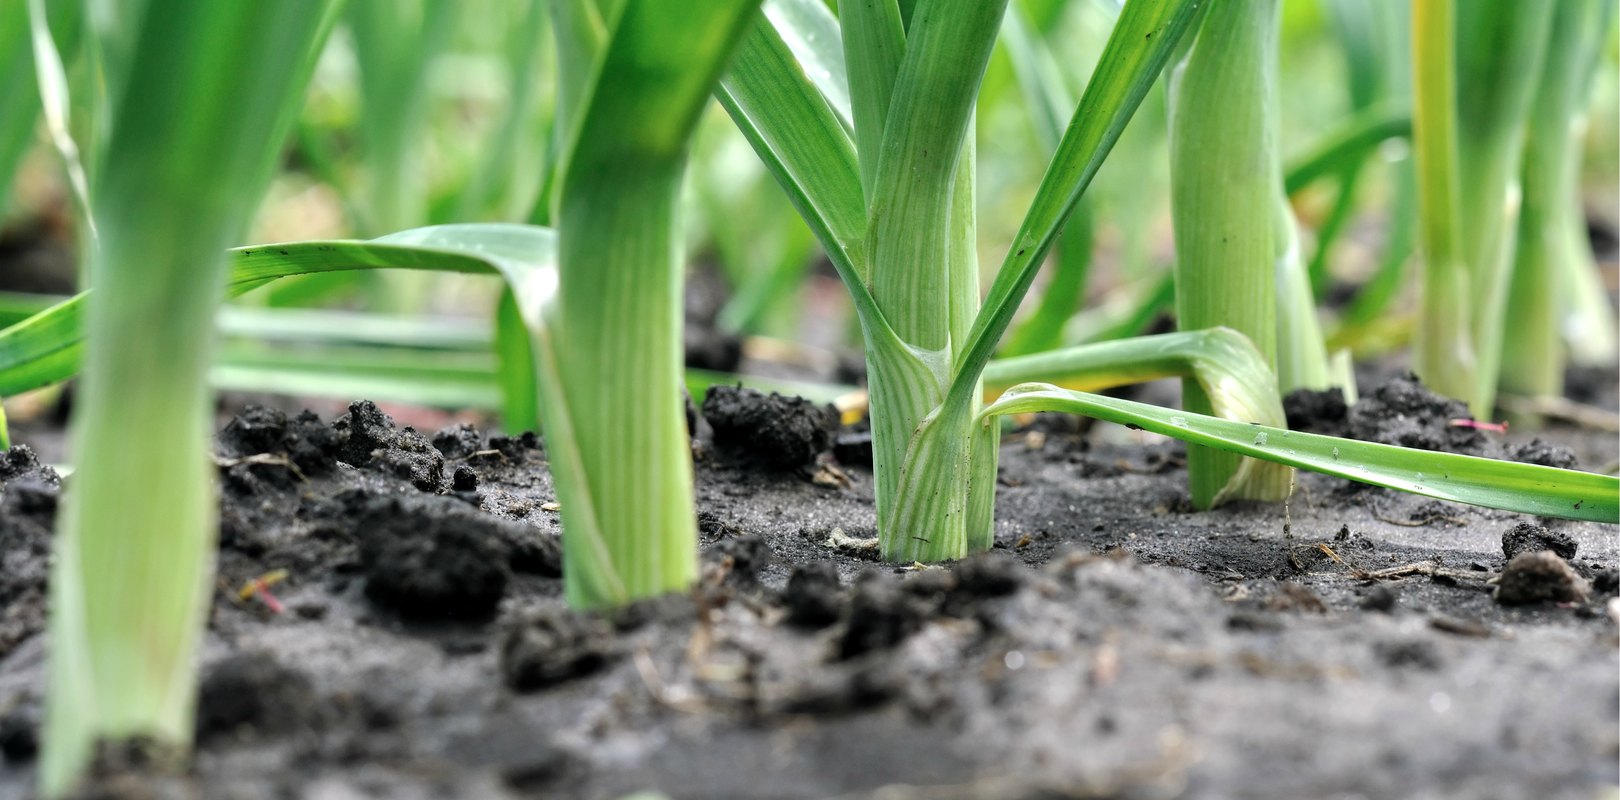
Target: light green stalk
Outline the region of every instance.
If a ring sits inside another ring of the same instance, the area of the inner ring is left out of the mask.
[[[848,91],[830,69],[806,67],[820,56],[790,49],[790,41],[824,49],[785,13],[773,16],[746,39],[719,94],[721,101],[821,242],[852,296],[866,337],[880,539],[887,559],[952,559],[991,543],[995,434],[977,418],[983,372],[1055,238],[1196,14],[1197,1],[1129,0],[982,308],[976,315],[972,266],[971,173],[961,167],[973,158],[968,138],[975,95],[1000,18],[1001,7],[924,0],[899,4],[908,37],[885,123],[872,195],[864,205],[858,161],[873,158],[871,150],[857,154],[845,123]],[[780,0],[774,6],[809,19],[824,9],[814,0]]]
[[[1478,304],[1471,324],[1477,364],[1466,398],[1475,417],[1488,418],[1493,408],[1501,361],[1521,192],[1519,177],[1527,115],[1538,88],[1553,10],[1559,3],[1457,0],[1457,133],[1459,209],[1464,260],[1473,278],[1470,302]]]
[[[1412,29],[1414,68],[1413,138],[1418,179],[1424,258],[1421,311],[1413,352],[1414,369],[1433,390],[1452,397],[1470,397],[1477,358],[1472,332],[1475,309],[1475,283],[1463,252],[1459,198],[1456,97],[1455,18],[1454,0],[1414,0]]]
[[[91,272],[98,292],[88,306],[85,368],[73,425],[75,475],[63,509],[51,581],[51,659],[40,781],[45,795],[67,791],[100,737],[152,736],[182,752],[190,745],[198,644],[211,591],[214,508],[207,451],[212,402],[205,380],[212,348],[213,312],[222,291],[224,248],[243,226],[257,202],[333,15],[332,2],[289,0],[271,4],[155,4],[144,14],[112,110],[107,151],[92,187],[92,207],[100,237]]]
[[[1563,392],[1563,374],[1567,359],[1561,323],[1573,301],[1566,275],[1571,271],[1596,272],[1580,205],[1580,165],[1590,87],[1614,5],[1606,0],[1566,0],[1557,4],[1540,85],[1532,101],[1522,174],[1523,200],[1507,315],[1515,334],[1504,339],[1501,387],[1505,391],[1536,396],[1560,396]],[[1597,349],[1607,340],[1612,364],[1613,327],[1594,336]],[[1606,311],[1604,292],[1594,294]]]
[[[364,234],[373,236],[422,224],[426,217],[427,186],[419,153],[431,96],[428,79],[433,62],[449,41],[458,5],[454,0],[349,0],[346,13],[359,67],[363,111],[359,133],[366,173],[366,193],[358,226]]]
[[[680,224],[677,211],[686,150],[700,113],[733,48],[749,24],[759,0],[723,0],[689,8],[656,0],[627,0],[603,25],[609,32],[601,55],[584,79],[571,73],[585,63],[583,58],[563,60],[565,84],[584,87],[558,199],[560,269],[550,331],[534,345],[541,378],[541,416],[563,516],[566,591],[571,604],[587,607],[609,605],[685,587],[696,575],[696,536],[690,453],[682,403]],[[558,23],[560,36],[571,29]]]
[[[1244,334],[1279,371],[1282,389],[1326,385],[1325,356],[1298,253],[1293,220],[1286,205],[1277,139],[1275,69],[1279,16],[1278,0],[1231,0],[1208,8],[1197,36],[1170,80],[1172,205],[1176,245],[1176,303],[1178,324],[1184,331],[1225,325]],[[1241,462],[1230,453],[1191,447],[1189,451],[1189,482],[1194,505],[1207,508],[1226,488]],[[1192,412],[1210,413],[1213,404],[1197,381],[1183,381],[1183,406]],[[1228,496],[1245,497],[1243,488],[1235,487]],[[1269,488],[1254,487],[1257,494],[1270,494]],[[1279,337],[1287,344],[1279,356]]]
[[[988,460],[993,478],[995,449],[988,444],[993,434],[972,430],[971,409],[937,415],[928,424],[942,431],[938,448],[914,435],[943,400],[953,365],[979,305],[973,210],[972,110],[1006,2],[1002,1],[970,4],[921,3],[914,13],[878,153],[860,153],[878,164],[870,201],[866,244],[872,295],[883,319],[865,319],[870,375],[879,528],[885,557],[894,560],[937,560],[964,555],[970,538],[986,539],[994,481],[974,480]],[[916,491],[943,493],[950,501],[918,513],[920,506],[901,503],[901,498]],[[969,518],[987,525],[981,534],[968,531]],[[858,60],[846,49],[853,76]]]
[[[13,174],[25,151],[34,140],[35,128],[39,115],[39,98],[34,73],[27,3],[17,0],[0,3],[0,215],[7,210]]]
[[[1027,355],[1055,348],[1063,343],[1063,329],[1080,308],[1086,288],[1094,237],[1094,223],[1089,201],[1082,200],[1064,227],[1060,243],[1055,247],[1050,274],[1034,312],[1009,334],[1001,352],[1007,356]],[[1034,128],[1035,137],[1045,154],[1055,149],[1062,134],[1066,116],[1076,104],[1051,51],[1030,22],[1022,5],[1011,4],[1003,28],[1006,50]]]
[[[1202,415],[1033,383],[1015,386],[981,413],[982,417],[1043,411],[1075,413],[1136,427],[1198,445],[1218,448],[1298,468],[1444,500],[1543,516],[1614,523],[1620,522],[1620,480],[1612,476],[1494,459],[1406,448],[1299,432]]]

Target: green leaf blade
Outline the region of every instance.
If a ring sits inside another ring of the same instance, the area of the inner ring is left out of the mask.
[[[970,396],[975,380],[1008,328],[1048,249],[1121,133],[1197,16],[1201,0],[1128,0],[1053,159],[973,326],[951,390],[953,395]]]
[[[1010,390],[982,413],[989,415],[1043,411],[1076,413],[1139,428],[1187,442],[1369,484],[1454,502],[1541,516],[1620,524],[1620,479],[1606,475],[1448,453],[1419,450],[1243,423],[1102,396],[1065,390],[1045,384],[1025,384]]]

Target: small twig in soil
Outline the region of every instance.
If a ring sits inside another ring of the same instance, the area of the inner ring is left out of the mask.
[[[848,535],[842,528],[834,527],[822,544],[826,547],[854,554],[870,556],[878,552],[880,540],[876,537],[868,538],[860,538]]]
[[[1349,566],[1336,552],[1331,546],[1324,542],[1319,542],[1315,547],[1329,557],[1329,559],[1342,566]]]
[[[286,469],[301,482],[308,482],[307,478],[295,464],[282,454],[275,454],[264,453],[247,456],[231,458],[221,457],[217,455],[212,456],[217,467],[228,468],[240,465],[265,465],[278,466]]]
[[[814,485],[837,489],[849,489],[852,485],[852,481],[847,474],[832,464],[823,463],[818,465],[809,478]]]
[[[1285,519],[1283,528],[1288,564],[1297,572],[1304,572],[1305,568],[1299,559],[1295,550],[1294,539],[1292,532],[1291,517],[1291,499],[1295,485],[1295,473],[1291,472],[1289,493],[1284,502],[1284,509]]]
[[[463,460],[468,461],[472,461],[476,459],[490,458],[492,457],[504,463],[511,463],[504,453],[496,449],[486,449],[472,452],[465,456]]]
[[[1479,572],[1450,569],[1431,562],[1419,562],[1370,571],[1352,567],[1352,576],[1360,580],[1371,581],[1392,580],[1416,575],[1422,576],[1447,578],[1458,582],[1479,583],[1483,582]]]
[[[648,690],[649,694],[656,703],[679,711],[694,713],[706,710],[705,704],[688,691],[676,691],[677,687],[671,687],[664,682],[646,646],[638,646],[633,653],[632,660],[639,676]]]

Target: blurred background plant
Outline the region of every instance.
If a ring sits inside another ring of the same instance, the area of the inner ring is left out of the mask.
[[[317,66],[312,85],[247,241],[363,237],[449,221],[547,221],[550,167],[557,154],[550,132],[558,85],[547,0],[351,0]],[[1405,351],[1418,316],[1417,195],[1411,156],[1411,20],[1403,4],[1318,0],[1282,4],[1277,88],[1285,186],[1300,229],[1299,249],[1330,350],[1348,349],[1360,357]],[[227,338],[212,378],[221,389],[337,398],[357,396],[500,416],[503,394],[494,319],[501,289],[489,281],[458,275],[357,271],[287,279],[233,301],[220,320]],[[688,362],[694,369],[828,384],[827,395],[858,382],[858,333],[849,304],[813,238],[725,114],[713,107],[701,121],[686,189]],[[1616,205],[1616,39],[1608,2],[1572,2],[1548,27],[1571,46],[1545,48],[1560,88],[1539,100],[1527,155],[1558,177],[1524,183],[1526,214],[1559,230],[1548,242],[1521,233],[1520,261],[1555,263],[1560,288],[1536,295],[1539,311],[1557,318],[1561,340],[1535,349],[1512,337],[1503,376],[1504,408],[1529,409],[1528,396],[1555,394],[1566,357],[1576,368],[1613,363]],[[1168,103],[1160,81],[1089,190],[1001,350],[1005,356],[1168,329],[1172,304]],[[979,243],[985,259],[1004,250],[1119,10],[1112,0],[1019,0],[1013,3],[978,99]],[[35,80],[6,80],[0,96],[0,322],[16,321],[81,286],[74,193],[52,150],[49,119],[41,117]],[[8,77],[33,71],[25,2],[0,8],[0,48]],[[57,41],[78,42],[81,22],[75,14],[50,15]],[[63,47],[69,81],[84,81],[89,53]],[[505,404],[514,427],[533,427],[532,404]],[[40,407],[40,396],[6,399],[14,411]],[[69,108],[68,126],[92,125],[95,115]],[[1568,141],[1548,145],[1555,129],[1567,131]],[[1528,301],[1511,306],[1514,317],[1529,313]]]

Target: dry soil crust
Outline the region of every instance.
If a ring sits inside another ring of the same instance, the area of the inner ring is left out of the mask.
[[[697,473],[704,575],[697,589],[600,617],[569,613],[561,600],[558,515],[541,445],[534,437],[490,438],[465,427],[423,436],[361,403],[335,423],[259,410],[240,416],[219,436],[222,524],[219,582],[205,651],[195,766],[181,777],[156,775],[125,751],[107,753],[91,796],[247,798],[612,798],[650,788],[674,798],[1433,797],[1585,797],[1617,784],[1615,582],[1615,528],[1533,520],[1306,476],[1289,507],[1246,505],[1199,513],[1188,509],[1181,446],[1115,428],[1047,418],[1004,438],[995,552],[945,569],[902,568],[874,562],[870,472],[822,453],[792,464],[780,442],[762,459],[717,442],[773,441],[783,433],[698,424]],[[43,590],[58,481],[19,447],[0,464],[0,752],[0,797],[23,797],[32,786],[43,669]],[[1396,385],[1344,413],[1294,405],[1298,424],[1388,434],[1496,455],[1565,459],[1559,448],[1512,449],[1444,427],[1447,411]],[[775,402],[792,429],[856,461],[858,436],[821,431],[821,408]],[[1509,554],[1528,593],[1510,607],[1492,596]],[[1614,438],[1568,435],[1587,465],[1613,457]],[[265,594],[240,591],[275,569],[287,574]],[[1386,425],[1359,413],[1382,407]],[[744,399],[704,407],[717,415]]]

